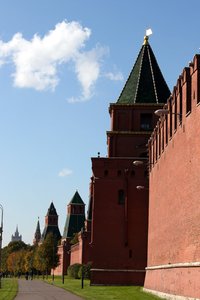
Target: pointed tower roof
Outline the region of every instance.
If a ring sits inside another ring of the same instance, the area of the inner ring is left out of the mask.
[[[79,194],[77,190],[74,195],[68,205],[68,211],[66,220],[64,228],[63,237],[61,238],[65,239],[68,238],[72,238],[74,233],[76,233],[80,231],[83,226],[84,228],[85,216],[85,204]]]
[[[153,52],[148,40],[148,36],[145,36],[143,45],[139,53],[136,61],[123,89],[118,99],[117,104],[124,104],[147,103],[165,103],[170,95],[170,91],[161,72]]]
[[[69,203],[70,204],[78,204],[85,205],[83,201],[78,192],[77,190]]]
[[[39,219],[38,217],[37,225],[35,233],[35,237],[39,237],[40,236],[41,238],[41,233],[40,226]]]
[[[39,240],[40,242],[41,236],[41,232],[40,227],[39,216],[38,219],[36,229],[34,236],[33,244],[34,242],[34,244],[38,244]]]
[[[41,241],[45,240],[48,233],[53,233],[54,236],[57,240],[58,241],[60,240],[61,236],[58,226],[58,215],[54,205],[52,201],[45,217],[45,227],[42,234]]]
[[[13,236],[12,234],[11,241],[21,241],[22,239],[22,235],[19,234],[18,225],[16,226],[16,230],[14,234]]]
[[[50,206],[47,212],[47,216],[49,216],[56,215],[57,217],[57,212],[53,203],[52,201],[50,205]]]

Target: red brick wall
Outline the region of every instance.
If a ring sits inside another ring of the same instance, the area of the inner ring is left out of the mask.
[[[145,287],[150,289],[168,293],[200,298],[200,281],[195,278],[200,275],[200,267],[188,267],[180,268],[180,264],[185,263],[190,264],[194,262],[200,262],[200,164],[200,128],[199,81],[199,57],[198,55],[190,66],[190,74],[191,78],[188,79],[188,71],[184,69],[183,74],[179,77],[178,82],[171,99],[167,106],[168,109],[172,104],[172,112],[175,112],[175,104],[177,100],[178,114],[180,110],[181,97],[182,99],[182,123],[177,116],[177,130],[175,122],[175,115],[171,114],[171,122],[168,114],[168,143],[164,142],[164,149],[159,153],[158,134],[155,132],[150,143],[150,153],[151,163],[154,163],[150,173],[150,192],[149,215],[148,250],[148,267],[174,264],[179,264],[179,268],[175,265],[174,268],[153,270],[147,268],[147,275],[145,281]],[[187,113],[187,104],[191,97],[191,112]],[[190,79],[192,88],[191,93],[188,94]],[[164,120],[164,128],[166,128],[165,124],[167,120]],[[170,139],[170,125],[172,134]],[[160,125],[158,124],[157,132]]]
[[[90,262],[90,248],[91,248],[89,243],[90,241],[90,232],[82,232],[84,233],[79,232],[78,237],[78,243],[74,245],[71,246],[71,250],[70,265],[71,265],[75,263],[86,264],[89,262]]]
[[[69,246],[68,241],[66,242],[63,241],[64,244],[62,244],[59,246],[58,246],[59,264],[54,270],[54,274],[56,275],[60,275],[67,274],[67,269],[69,265],[70,261],[70,257]]]
[[[70,265],[74,264],[75,263],[80,263],[81,265],[82,261],[82,256],[81,247],[79,243],[76,244],[72,246],[71,245],[71,250]]]

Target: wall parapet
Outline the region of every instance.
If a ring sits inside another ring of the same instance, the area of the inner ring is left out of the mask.
[[[193,114],[200,104],[200,55],[196,54],[193,59],[193,61],[189,63],[189,66],[184,68],[181,75],[179,77],[176,84],[173,89],[171,96],[168,98],[167,102],[162,108],[167,111],[161,115],[152,133],[148,143],[149,153],[149,168],[151,172],[151,170],[160,158],[170,142],[176,134],[180,129],[180,128],[185,126],[186,119],[189,115]]]

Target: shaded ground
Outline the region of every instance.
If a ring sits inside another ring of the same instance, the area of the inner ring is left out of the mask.
[[[56,287],[52,285],[50,285],[42,281],[38,280],[29,280],[19,279],[18,281],[19,287],[19,291],[16,297],[15,296],[15,300],[79,300],[83,299],[66,291],[61,288]]]

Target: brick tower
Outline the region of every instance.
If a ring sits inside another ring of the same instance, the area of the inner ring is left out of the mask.
[[[147,262],[147,238],[148,216],[148,178],[147,155],[146,145],[157,119],[153,112],[162,107],[171,93],[170,92],[160,70],[155,57],[148,41],[148,37],[145,36],[144,41],[134,66],[116,103],[111,103],[109,109],[111,120],[111,130],[107,132],[108,157],[104,158],[98,157],[92,159],[92,167],[93,175],[91,179],[91,191],[87,224],[87,228],[91,228],[91,260],[93,263],[93,267],[91,275],[91,284],[132,284],[143,285],[145,274],[145,269]],[[134,166],[133,162],[138,160],[142,161],[144,165]],[[142,186],[144,190],[138,190],[136,186]]]
[[[67,269],[70,264],[71,254],[71,241],[74,236],[74,234],[78,233],[84,227],[85,217],[85,205],[83,201],[78,192],[77,190],[71,200],[67,206],[67,215],[63,233],[61,245],[58,248],[58,253],[60,256],[60,263],[58,267],[56,268],[55,273],[57,275],[62,275],[67,273]]]
[[[48,208],[47,215],[45,217],[45,227],[42,234],[41,241],[42,242],[46,237],[48,233],[53,233],[53,234],[57,241],[59,241],[61,239],[61,235],[58,226],[58,215],[57,213],[54,205],[53,202],[50,205],[49,210]]]

